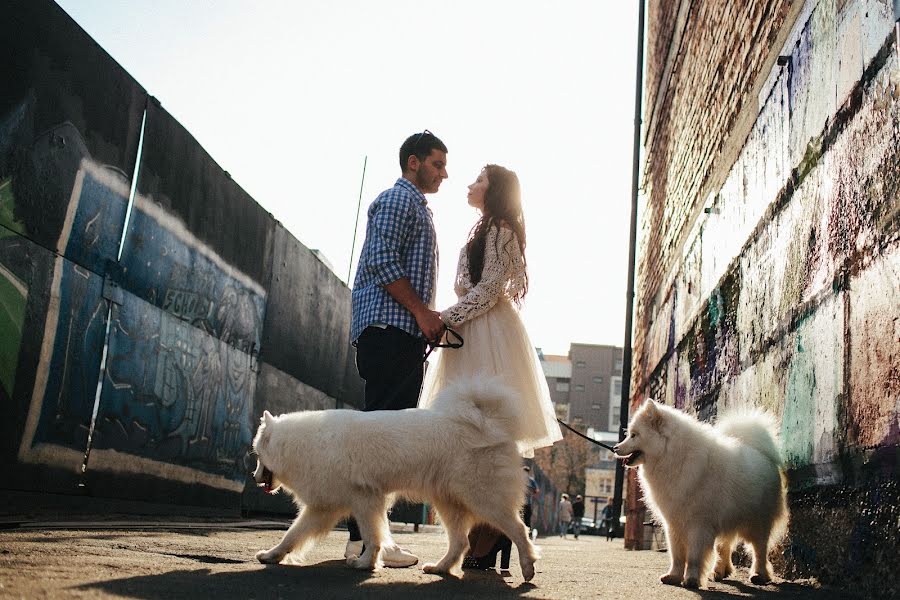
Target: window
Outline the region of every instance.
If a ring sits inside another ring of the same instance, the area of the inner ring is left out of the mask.
[[[601,376],[594,376],[592,379],[593,383],[598,384],[602,384],[603,382],[603,377]]]
[[[600,410],[601,409],[601,405],[598,403],[593,403],[592,405],[592,409],[596,410]]]
[[[622,359],[616,359],[615,364],[615,371],[621,374],[623,366],[623,362]]]
[[[582,384],[576,384],[574,389],[576,390],[574,391],[584,391],[584,385]]]
[[[577,368],[582,368],[586,367],[586,363],[587,362],[579,360],[581,361],[576,361],[575,366]]]
[[[555,387],[556,391],[561,392],[568,392],[570,388],[569,382],[567,381],[557,381]]]
[[[622,390],[622,380],[620,376],[612,376],[610,382],[610,399],[609,422],[609,430],[617,429],[621,425],[620,420],[620,410]]]

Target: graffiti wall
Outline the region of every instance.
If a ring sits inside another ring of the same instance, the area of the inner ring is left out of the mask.
[[[1,486],[8,490],[76,493],[237,509],[254,499],[255,489],[246,490],[245,457],[261,412],[358,405],[362,394],[349,343],[349,289],[238,186],[189,133],[50,0],[14,1],[4,9],[8,34],[0,38],[0,80],[0,318],[0,459],[14,468]]]
[[[790,477],[791,526],[778,561],[782,575],[832,578],[834,583],[890,578],[897,568],[900,510],[897,456],[900,428],[900,76],[890,2],[810,0],[795,8],[779,37],[742,40],[770,68],[761,70],[757,97],[742,97],[752,118],[730,166],[698,176],[722,182],[694,198],[694,220],[668,238],[683,239],[666,279],[639,282],[638,328],[632,406],[651,395],[708,421],[734,408],[750,405],[768,408],[781,423],[782,454]],[[665,236],[646,235],[642,252],[642,273],[655,272],[648,262],[662,255],[653,249]],[[669,196],[685,191],[672,181],[649,192],[648,205],[665,205]],[[640,523],[643,509],[634,500],[630,509]],[[648,171],[670,168],[648,160]],[[694,22],[696,36],[710,23]],[[636,528],[628,530],[633,541],[642,534]],[[653,139],[648,143],[665,146],[663,139]]]

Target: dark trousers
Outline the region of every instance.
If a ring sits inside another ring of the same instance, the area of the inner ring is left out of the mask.
[[[532,505],[529,503],[524,505],[522,513],[524,523],[530,532],[531,527],[532,509]]]
[[[389,410],[400,410],[417,406],[424,373],[423,357],[426,347],[424,339],[415,337],[397,328],[390,326],[384,329],[370,326],[366,328],[357,340],[356,364],[360,377],[365,380],[365,404],[362,411]],[[361,540],[358,525],[351,516],[347,523],[351,541]]]
[[[424,339],[415,337],[397,328],[389,326],[385,329],[370,326],[364,330],[357,341],[356,363],[360,377],[365,380],[365,402],[364,411],[385,410],[396,410],[417,407],[424,371],[423,358],[426,347]]]

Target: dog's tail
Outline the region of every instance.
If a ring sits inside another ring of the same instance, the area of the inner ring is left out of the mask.
[[[498,377],[477,375],[461,381],[452,383],[440,392],[431,405],[430,409],[450,415],[457,419],[478,430],[482,445],[489,445],[522,439],[525,435],[525,424],[517,408],[517,399],[513,390]]]
[[[789,518],[789,509],[787,503],[787,480],[783,466],[783,462],[778,446],[777,430],[774,417],[769,413],[755,409],[729,414],[719,421],[718,428],[724,433],[739,440],[746,445],[755,449],[771,461],[773,465],[777,468],[780,481],[777,495],[773,498],[772,527],[770,531],[770,541],[781,539],[786,532]]]
[[[727,435],[738,439],[748,446],[752,447],[768,458],[778,467],[782,467],[782,460],[777,441],[777,431],[773,417],[768,413],[757,410],[750,410],[724,416],[718,423],[718,429]]]

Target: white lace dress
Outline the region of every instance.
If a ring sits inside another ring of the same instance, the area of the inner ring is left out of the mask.
[[[533,456],[533,449],[551,445],[562,437],[544,375],[535,350],[512,300],[525,284],[525,265],[516,236],[510,228],[491,228],[487,234],[482,278],[476,286],[471,281],[465,247],[460,252],[455,284],[458,302],[441,313],[442,320],[464,338],[464,346],[459,349],[443,349],[435,351],[429,361],[419,406],[428,407],[441,389],[449,383],[474,374],[498,375],[517,392],[517,409],[527,424],[525,438],[518,440],[520,450],[526,458]]]

